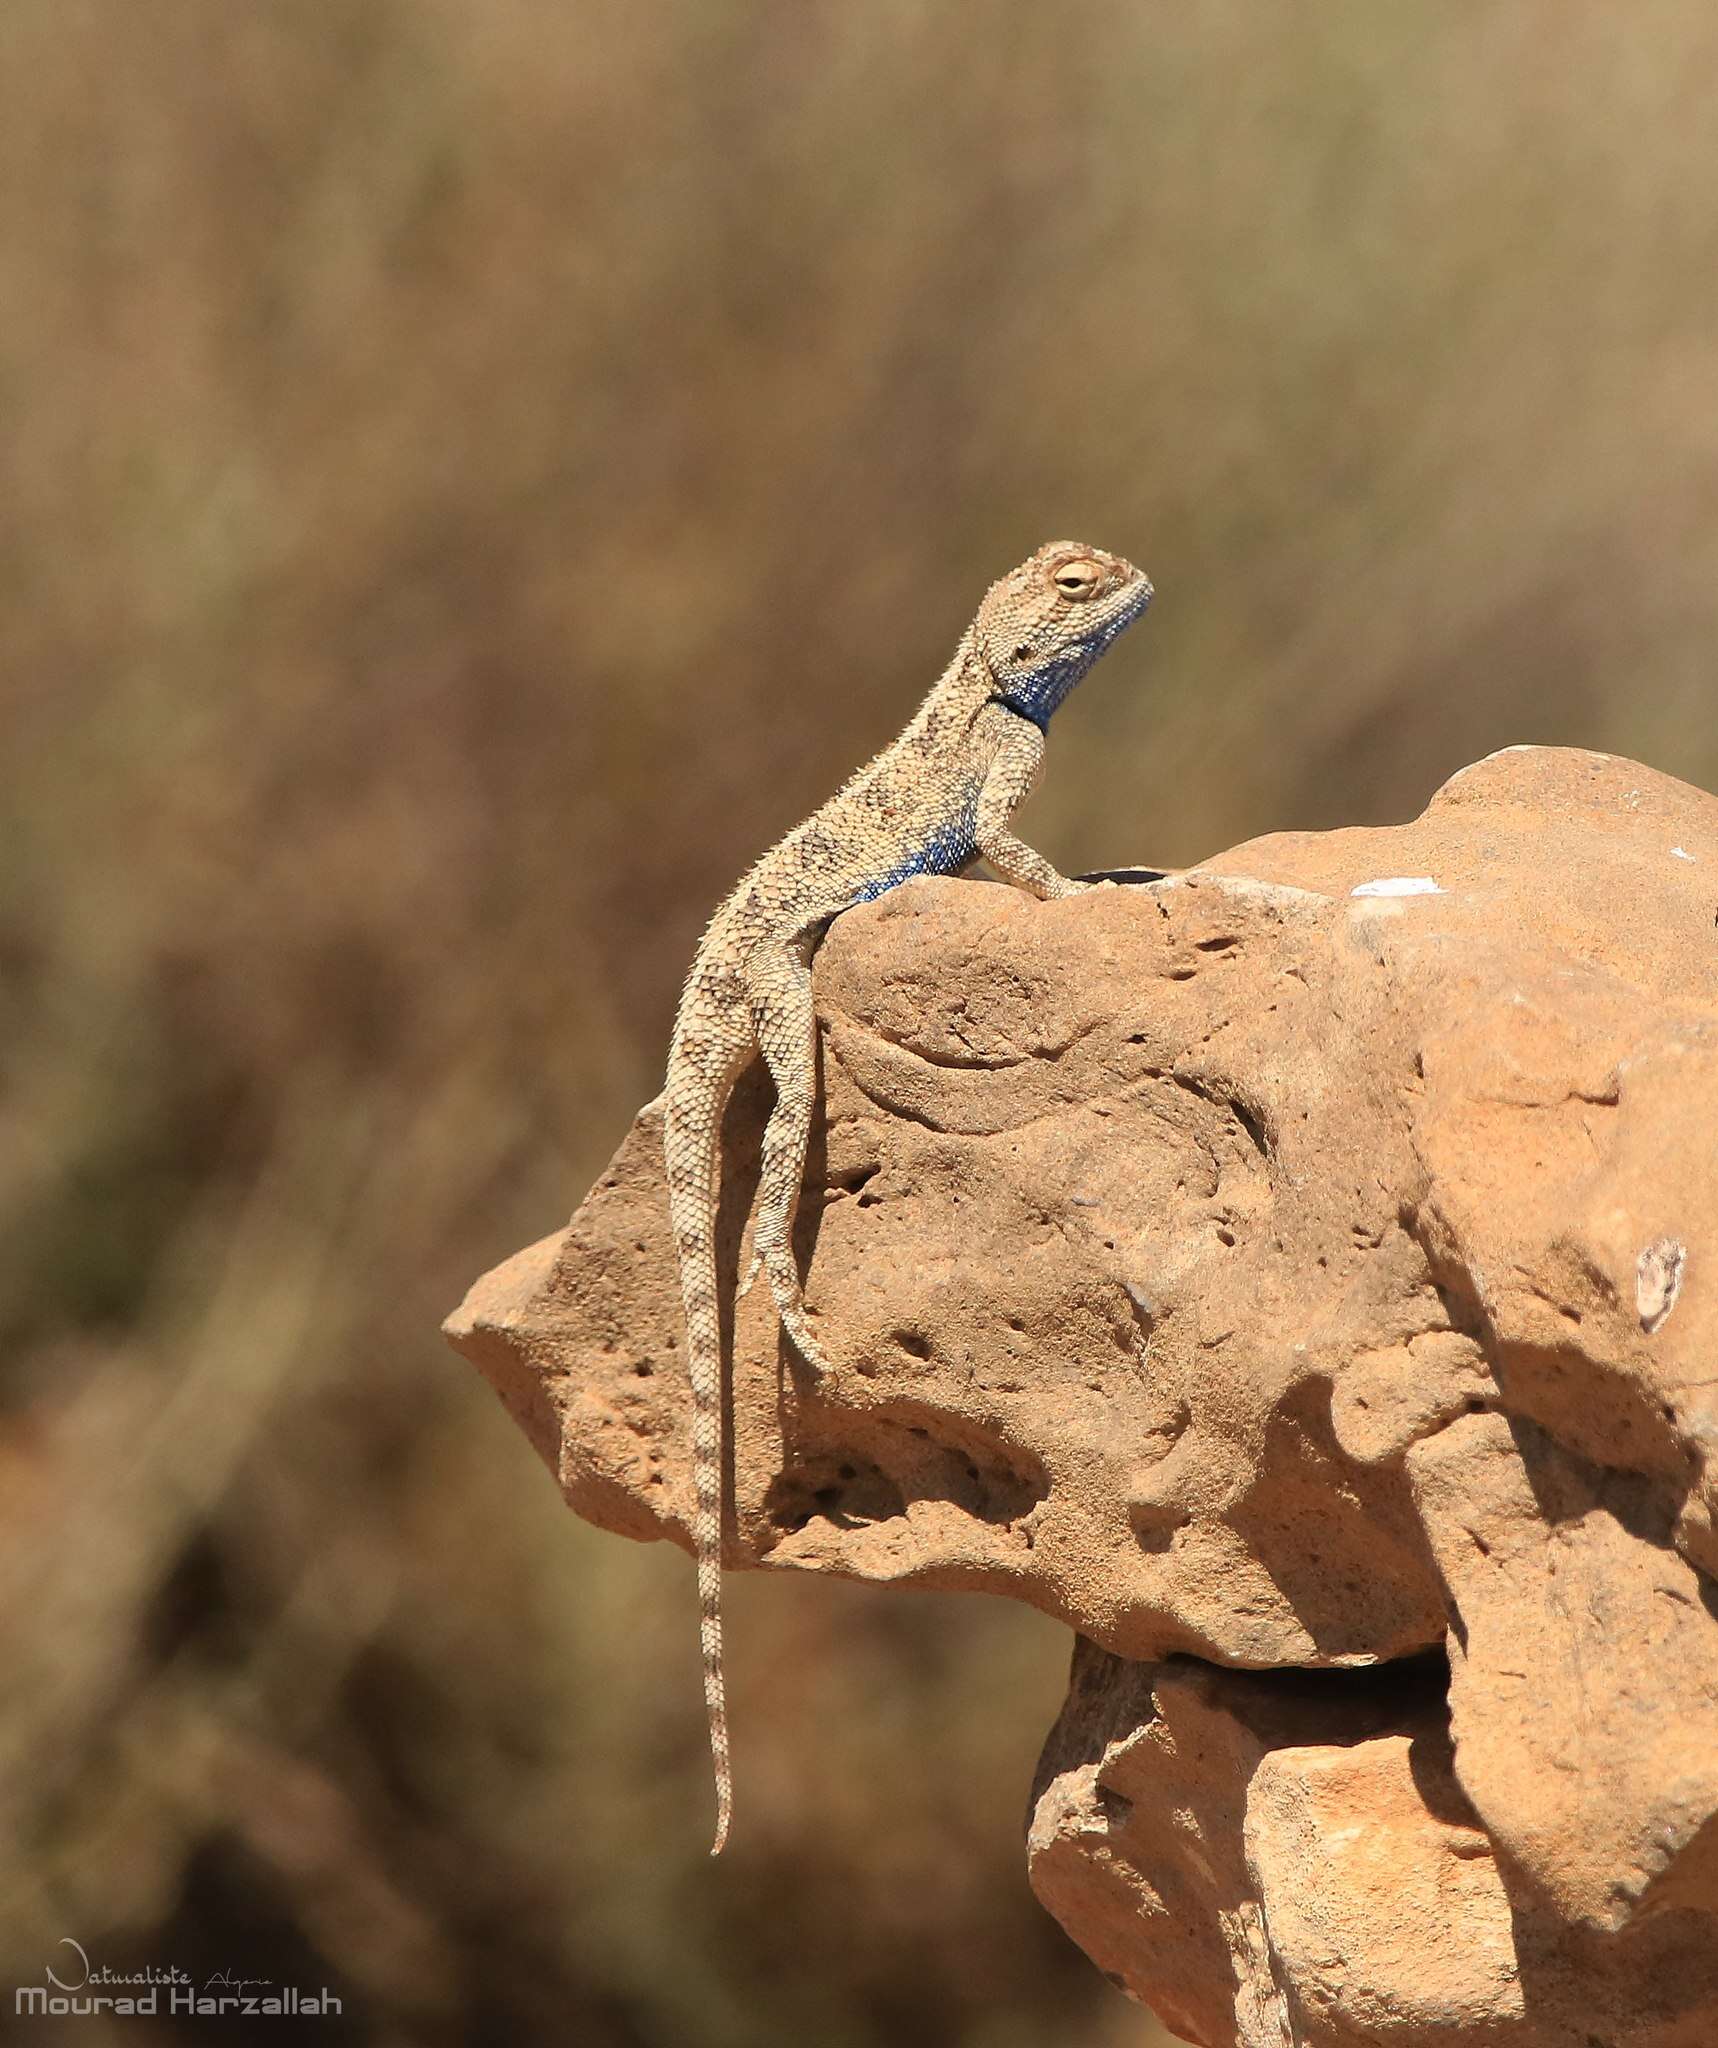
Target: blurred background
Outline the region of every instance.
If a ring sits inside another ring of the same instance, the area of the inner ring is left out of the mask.
[[[1580,742],[1718,783],[1710,656],[1718,631],[1718,12],[1698,1],[1204,1],[1067,10],[885,0],[8,0],[0,13],[0,1047],[0,1989],[37,1981],[70,1935],[98,1962],[329,1984],[345,2002],[327,2037],[379,2042],[1140,2048],[1161,2038],[1066,1942],[1026,1894],[1020,1814],[1070,1646],[1047,1621],[999,1606],[749,1578],[731,1590],[740,1832],[713,1867],[690,1568],[585,1529],[436,1324],[481,1269],[563,1222],[658,1082],[676,987],[706,913],[740,870],[902,724],[993,578],[1047,537],[1090,539],[1145,564],[1161,596],[1062,717],[1025,833],[1064,869],[1191,861],[1261,831],[1405,817],[1455,768],[1509,741]]]

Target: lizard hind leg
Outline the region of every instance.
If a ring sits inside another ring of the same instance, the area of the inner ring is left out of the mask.
[[[752,1274],[761,1266],[768,1277],[780,1321],[795,1348],[813,1369],[823,1370],[827,1362],[809,1324],[792,1247],[793,1226],[804,1173],[816,1087],[816,1032],[809,962],[810,936],[754,964],[751,979],[754,1029],[778,1095],[768,1122],[763,1144]]]

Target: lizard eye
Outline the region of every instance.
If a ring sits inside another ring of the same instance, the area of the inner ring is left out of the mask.
[[[1053,579],[1057,589],[1067,598],[1078,603],[1095,595],[1103,580],[1103,572],[1096,563],[1088,559],[1076,559],[1061,566],[1054,573]]]

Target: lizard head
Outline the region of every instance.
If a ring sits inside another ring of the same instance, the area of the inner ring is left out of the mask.
[[[1147,577],[1128,561],[1097,549],[1064,542],[1048,544],[989,590],[978,612],[976,632],[979,651],[994,680],[996,694],[1014,709],[1041,726],[1112,640],[1143,611],[1153,592]]]

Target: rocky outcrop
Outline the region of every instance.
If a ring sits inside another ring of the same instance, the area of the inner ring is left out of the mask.
[[[1007,1593],[1066,1620],[1080,1637],[1068,1702],[1045,1753],[1030,1844],[1037,1893],[1101,1966],[1195,2043],[1708,2047],[1718,2018],[1718,801],[1625,761],[1577,752],[1512,748],[1456,776],[1411,825],[1260,839],[1181,877],[1040,905],[997,885],[921,880],[837,921],[817,958],[825,1111],[799,1234],[808,1294],[832,1368],[816,1379],[779,1344],[761,1287],[734,1308],[732,1562]],[[692,1495],[677,1296],[652,1107],[567,1229],[481,1280],[450,1325],[588,1519],[621,1533],[687,1542]],[[766,1095],[754,1080],[732,1106],[723,1267],[736,1268]]]

